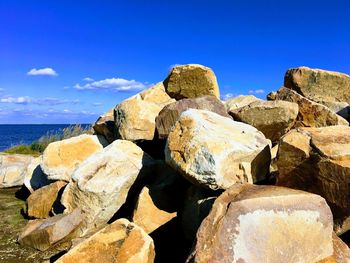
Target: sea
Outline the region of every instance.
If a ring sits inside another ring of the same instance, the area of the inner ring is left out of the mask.
[[[0,124],[0,152],[5,150],[13,146],[21,144],[30,144],[35,141],[39,139],[43,136],[49,134],[54,134],[62,132],[65,127],[72,126],[69,124]],[[89,126],[89,124],[81,124],[83,128]]]

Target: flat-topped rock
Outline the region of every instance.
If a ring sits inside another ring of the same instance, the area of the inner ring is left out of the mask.
[[[228,100],[224,101],[224,104],[228,112],[248,105],[253,102],[260,101],[262,100],[252,95],[241,95],[236,97],[235,97]]]
[[[21,186],[23,184],[27,169],[27,167],[33,159],[33,157],[29,155],[13,154],[10,155],[4,154],[0,156],[0,188],[5,188],[17,186]]]

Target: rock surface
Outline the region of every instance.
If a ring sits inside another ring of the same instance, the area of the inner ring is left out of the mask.
[[[197,239],[191,261],[196,263],[203,262],[267,262],[271,263],[278,262],[316,262],[332,256],[333,252],[332,235],[332,214],[325,200],[320,196],[308,193],[275,186],[259,186],[247,184],[243,185],[235,185],[223,193],[215,202],[209,215],[202,223],[197,234]]]
[[[299,111],[296,122],[294,127],[322,127],[336,125],[349,125],[349,123],[343,118],[325,106],[321,104],[317,103],[306,98],[294,91],[287,88],[283,87],[278,90],[274,99],[287,101],[297,103],[299,106]]]
[[[350,86],[350,76],[341,73],[317,69],[313,69],[306,67],[301,67],[297,68],[289,69],[286,73],[284,81],[284,86],[294,90],[305,97],[316,102],[322,103],[323,102],[345,102],[350,103],[350,96],[349,92]]]
[[[340,234],[350,229],[350,201],[349,197],[350,187],[350,127],[346,126],[331,126],[319,128],[300,128],[289,132],[281,139],[278,152],[277,159],[278,172],[277,183],[279,185],[303,190],[321,195],[326,199],[332,210],[334,216],[336,233]]]
[[[184,112],[169,135],[165,150],[165,159],[167,163],[182,174],[187,179],[193,183],[212,189],[225,189],[238,182],[247,182],[252,183],[264,180],[268,172],[271,159],[270,154],[270,141],[264,137],[264,135],[253,127],[249,125],[231,120],[209,111],[191,109]]]
[[[154,138],[155,130],[155,119],[164,106],[175,101],[176,100],[171,99],[166,92],[162,83],[159,83],[154,86],[122,102],[115,107],[115,121],[117,137],[119,139],[134,141],[141,140],[151,140]]]
[[[143,152],[140,148],[130,141],[120,140],[116,140],[111,144],[86,160],[79,166],[72,176],[72,180],[65,189],[62,196],[61,201],[66,208],[65,212],[69,212],[76,208],[80,208],[85,216],[84,221],[80,227],[80,237],[89,232],[92,232],[105,225],[125,202],[129,191],[137,179],[139,180],[149,174],[148,168],[154,164],[153,159]]]
[[[219,100],[220,96],[217,80],[214,72],[209,68],[201,65],[195,64],[189,64],[183,65],[175,66],[164,81],[164,85],[168,94],[173,98],[177,99],[177,100],[185,98],[194,98],[206,95],[215,95]]]
[[[17,186],[21,186],[23,184],[25,175],[26,173],[27,167],[30,163],[32,161],[33,157],[26,155],[15,154],[11,155],[3,154],[5,155],[0,155],[0,189],[5,188]]]
[[[236,97],[235,97],[228,100],[224,101],[227,111],[231,111],[248,105],[253,102],[260,101],[262,100],[252,95],[241,95]]]
[[[42,156],[33,159],[32,160],[27,167],[24,178],[24,184],[26,187],[31,193],[40,188],[44,186],[49,184],[50,182],[47,177],[43,172],[40,166],[40,164],[42,161]]]
[[[211,111],[225,117],[230,117],[227,112],[225,107],[222,102],[215,97],[206,95],[208,96],[204,96],[192,99],[182,99],[173,103],[169,104],[162,109],[156,119],[156,124],[158,135],[160,139],[166,139],[171,129],[179,118],[181,113],[189,109],[198,109]]]
[[[58,181],[43,187],[33,192],[26,200],[27,204],[27,214],[29,217],[40,218],[38,219],[48,218],[51,211],[52,207],[58,196],[59,191],[68,183],[63,181],[62,181]]]
[[[112,143],[116,138],[116,129],[114,119],[114,108],[113,108],[106,113],[100,116],[96,122],[94,123],[93,127],[92,127],[97,135],[101,135],[105,137],[106,140],[110,143]]]
[[[335,234],[333,232],[333,251],[334,249],[333,256],[334,262],[339,263],[349,263],[350,261],[350,250],[348,246]]]
[[[125,219],[120,219],[107,226],[92,236],[76,246],[63,256],[56,261],[58,263],[67,263],[88,262],[92,263],[107,262],[134,263],[153,263],[155,255],[153,242],[152,238],[147,235],[143,229]]]
[[[269,139],[273,142],[275,142],[279,140],[281,136],[288,132],[294,125],[298,114],[299,109],[298,104],[290,102],[284,101],[257,101],[251,103],[246,106],[233,110],[229,110],[230,115],[237,121],[241,121],[248,124],[253,126],[263,133],[265,137]]]
[[[49,180],[60,180],[69,181],[74,171],[82,162],[95,153],[103,149],[103,146],[107,144],[102,138],[95,135],[88,135],[84,134],[79,136],[51,143],[48,145],[43,154],[43,159],[41,165],[42,170],[47,176]]]
[[[45,219],[40,219],[29,221],[27,225],[19,236],[17,241],[22,245],[24,245],[32,247],[42,251],[47,250],[51,246],[56,243],[64,239],[69,237],[82,221],[82,215],[79,209],[75,209],[75,210],[68,214],[64,214]]]

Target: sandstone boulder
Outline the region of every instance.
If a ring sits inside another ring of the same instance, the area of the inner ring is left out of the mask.
[[[190,262],[223,262],[261,262],[278,263],[283,262],[287,263],[302,262],[317,262],[333,255],[332,232],[333,225],[331,212],[325,200],[320,196],[300,191],[274,186],[241,185],[237,184],[233,186],[217,198],[210,213],[203,221],[197,233],[197,239]]]
[[[213,71],[209,68],[201,65],[195,64],[189,64],[183,65],[175,66],[164,81],[164,85],[168,94],[173,98],[177,99],[177,100],[185,98],[194,98],[199,97],[205,95],[213,95],[220,99],[219,89],[216,77]]]
[[[59,191],[68,183],[63,181],[62,181],[58,181],[43,187],[33,192],[26,200],[27,204],[27,214],[29,217],[40,218],[48,218],[51,211],[53,205],[58,196]]]
[[[331,126],[319,128],[299,128],[288,133],[281,139],[277,157],[278,175],[276,184],[319,194],[326,199],[332,210],[334,217],[336,234],[340,234],[350,229],[350,198],[349,194],[350,190],[350,127],[346,126]]]
[[[76,263],[81,262],[98,263],[103,262],[138,263],[153,263],[155,255],[153,239],[147,235],[147,234],[144,230],[135,224],[131,223],[126,219],[119,219],[93,235],[73,248],[66,254],[57,260],[56,263]]]
[[[90,156],[99,151],[103,149],[103,146],[107,144],[102,138],[95,135],[88,135],[84,134],[79,136],[51,143],[47,147],[44,152],[41,167],[43,171],[47,176],[49,180],[60,180],[69,181],[75,169],[85,160]]]
[[[44,186],[49,184],[50,182],[47,177],[43,172],[40,166],[40,164],[42,161],[42,156],[38,156],[40,157],[33,158],[32,160],[27,167],[24,178],[24,184],[28,190],[32,193],[36,190]]]
[[[227,111],[232,111],[243,107],[248,105],[253,102],[260,101],[262,100],[252,95],[241,95],[236,97],[235,97],[228,100],[224,101],[224,105],[226,106]]]
[[[75,209],[75,210],[68,214],[64,214],[45,219],[40,219],[29,221],[27,225],[19,236],[17,241],[22,245],[30,246],[39,250],[44,251],[51,247],[54,244],[64,239],[68,239],[73,235],[74,231],[82,221],[82,215],[79,209]]]
[[[306,67],[301,67],[297,68],[289,69],[286,73],[284,81],[284,86],[294,90],[305,97],[316,102],[322,103],[323,102],[343,102],[350,103],[350,96],[349,92],[350,86],[350,76],[341,73],[317,69],[313,69]]]
[[[92,127],[97,135],[101,135],[105,137],[108,142],[111,143],[116,139],[116,129],[114,119],[114,108],[111,109],[111,110],[104,114],[99,117]]]
[[[349,123],[343,118],[325,106],[310,100],[304,97],[292,90],[284,87],[283,87],[278,90],[275,98],[278,100],[282,100],[297,103],[299,106],[299,111],[296,122],[294,127],[320,127],[336,125],[348,125]]]
[[[114,116],[115,116],[116,134],[118,139],[131,140],[129,141],[147,140],[151,140],[154,138],[155,130],[155,119],[164,106],[175,101],[176,100],[171,99],[166,92],[162,83],[159,83],[154,86],[122,102],[116,106]]]
[[[250,103],[246,106],[233,110],[231,109],[229,112],[232,117],[237,121],[243,122],[253,126],[263,133],[265,137],[269,139],[273,142],[275,142],[279,140],[281,136],[288,132],[294,125],[298,114],[298,104],[290,102],[284,101],[258,101]]]
[[[125,202],[129,191],[137,179],[140,180],[144,177],[149,174],[149,170],[154,163],[153,159],[143,152],[140,148],[130,141],[116,140],[111,144],[86,160],[77,168],[72,177],[72,181],[66,187],[61,198],[61,202],[66,208],[65,212],[73,211],[76,208],[80,208],[85,216],[84,221],[80,227],[80,236],[81,236],[100,228],[111,219],[118,210]]]
[[[0,155],[0,188],[5,188],[17,186],[21,186],[23,184],[25,175],[26,173],[27,167],[34,158],[28,155],[23,155],[17,154],[9,155],[3,154],[5,155]]]
[[[211,111],[216,113],[225,117],[231,117],[227,113],[226,109],[222,102],[213,96],[203,96],[198,98],[190,99],[183,99],[167,105],[160,112],[156,120],[156,125],[159,138],[163,139],[167,138],[169,133],[171,129],[179,118],[181,113],[189,109],[199,109]]]
[[[339,263],[350,263],[350,250],[348,246],[334,233],[333,234],[333,251],[334,249],[333,256],[334,262]]]
[[[271,159],[270,154],[270,141],[264,137],[264,135],[255,128],[244,123],[236,122],[229,118],[223,117],[215,113],[203,110],[190,109],[182,113],[178,121],[169,135],[165,149],[165,160],[172,167],[180,172],[185,178],[194,183],[212,189],[225,189],[238,182],[247,182],[251,183],[260,181],[266,178],[268,172]]]

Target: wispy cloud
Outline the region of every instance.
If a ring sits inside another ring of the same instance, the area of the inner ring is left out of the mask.
[[[86,77],[82,80],[88,82],[93,82],[94,80],[95,79],[88,77]]]
[[[44,98],[34,98],[26,96],[15,97],[11,96],[6,96],[8,97],[4,97],[0,98],[0,103],[23,104],[22,105],[32,104],[41,105],[50,105],[69,104],[78,104],[80,100],[63,100],[61,99],[48,97]]]
[[[91,104],[95,107],[101,106],[104,104],[99,102],[95,102]]]
[[[34,76],[40,76],[38,75],[47,76],[58,76],[58,74],[54,69],[47,67],[48,68],[44,68],[38,69],[34,68],[27,72],[27,75]]]
[[[266,91],[262,89],[258,89],[256,90],[249,90],[249,94],[264,94],[265,92]]]
[[[225,93],[227,94],[223,94],[221,97],[221,99],[225,101],[234,97],[236,97],[236,94],[230,93]]]
[[[77,84],[73,87],[78,90],[108,90],[120,92],[127,91],[136,91],[146,89],[148,84],[133,80],[129,80],[121,78],[108,78],[103,80],[95,81],[83,85]]]

